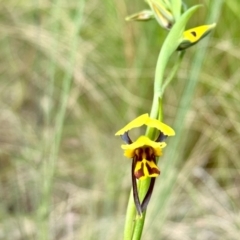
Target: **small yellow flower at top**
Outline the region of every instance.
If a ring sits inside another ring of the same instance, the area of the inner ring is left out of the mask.
[[[215,23],[208,25],[204,25],[200,26],[184,31],[181,41],[177,49],[179,51],[184,50],[199,42],[199,41],[210,33],[216,25]]]
[[[120,135],[127,144],[124,144],[121,146],[124,151],[124,155],[129,158],[133,159],[133,167],[134,175],[137,179],[142,180],[148,177],[157,177],[160,173],[160,171],[156,164],[156,157],[161,156],[162,154],[162,150],[166,145],[164,141],[167,136],[172,136],[176,134],[173,129],[167,125],[155,119],[150,118],[148,114],[143,114],[129,123],[125,127],[118,131],[115,135]],[[145,124],[146,126],[158,129],[160,132],[158,138],[154,141],[150,139],[146,136],[140,136],[137,140],[133,142],[128,135],[128,131],[134,128],[140,127]]]

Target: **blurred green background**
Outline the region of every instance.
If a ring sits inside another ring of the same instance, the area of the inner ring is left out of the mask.
[[[150,111],[152,101],[155,66],[161,45],[167,33],[154,21],[144,23],[132,22],[128,23],[123,19],[128,15],[149,7],[143,1],[109,0],[98,1],[66,0],[49,1],[1,0],[0,5],[0,221],[0,239],[7,240],[50,239],[65,240],[78,239],[105,240],[122,239],[127,202],[131,186],[130,173],[131,161],[125,158],[120,147],[122,141],[113,135],[128,122],[139,115]],[[176,77],[166,91],[164,98],[164,121],[168,124],[174,126],[180,141],[173,144],[174,138],[168,140],[168,146],[159,162],[162,174],[157,180],[152,199],[149,205],[143,239],[196,240],[229,240],[239,239],[240,218],[239,212],[240,206],[240,83],[239,79],[240,39],[240,5],[239,1],[225,1],[218,12],[219,18],[216,29],[209,37],[209,43],[195,91],[187,92],[194,95],[187,107],[181,104],[193,65],[194,55],[202,49],[202,43],[188,49]],[[206,19],[217,0],[189,1],[185,2],[190,6],[200,3],[204,5],[191,19],[187,28],[209,23]],[[182,110],[186,112],[180,124],[175,122]],[[168,67],[169,73],[175,60],[173,55]]]

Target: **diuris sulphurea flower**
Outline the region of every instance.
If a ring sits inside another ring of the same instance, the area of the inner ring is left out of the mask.
[[[124,155],[128,158],[132,159],[132,177],[133,195],[135,204],[139,215],[142,215],[142,212],[145,211],[151,196],[155,182],[155,178],[160,175],[160,171],[157,165],[156,161],[157,157],[162,156],[162,149],[167,145],[164,141],[167,137],[175,135],[175,133],[173,129],[167,125],[155,119],[150,118],[148,114],[143,114],[132,121],[114,135],[120,135],[125,143],[121,146],[124,151]],[[152,128],[156,128],[159,132],[158,137],[154,141],[150,139],[146,136],[140,136],[136,141],[132,141],[128,134],[129,130],[140,127],[143,125],[145,125]],[[143,180],[147,178],[152,178],[147,192],[141,204],[140,201],[137,189],[137,184],[136,179]]]
[[[203,38],[209,34],[216,25],[215,23],[208,25],[204,25],[200,26],[184,31],[182,36],[181,41],[177,49],[178,51],[187,49],[188,48],[197,43]]]

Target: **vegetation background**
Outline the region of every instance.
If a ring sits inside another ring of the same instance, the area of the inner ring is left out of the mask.
[[[19,0],[0,0],[0,7],[0,239],[7,240],[49,239],[66,240],[76,239],[93,240],[105,240],[122,239],[127,202],[131,186],[130,175],[130,161],[123,157],[120,147],[121,140],[113,135],[129,121],[141,114],[150,111],[153,89],[153,81],[156,62],[161,45],[167,33],[154,21],[143,23],[134,22],[128,23],[124,21],[125,16],[149,7],[142,1],[93,0],[89,1],[77,0],[38,0],[33,1]],[[160,162],[162,174],[157,180],[152,199],[149,205],[143,239],[148,240],[154,239],[179,240],[197,239],[218,240],[239,239],[240,217],[240,81],[240,61],[239,1],[225,1],[220,12],[216,29],[210,36],[209,43],[197,84],[196,91],[190,89],[186,92],[189,74],[194,64],[193,59],[196,52],[201,50],[202,43],[188,49],[177,75],[167,90],[164,99],[164,120],[167,124],[175,126],[174,122],[182,109],[187,113],[180,125],[183,130],[178,147],[171,148],[173,138],[169,140],[165,155]],[[191,19],[188,28],[204,24],[214,2],[219,0],[188,1],[185,3],[190,6],[200,3],[204,5]],[[195,93],[188,107],[181,105],[182,95]],[[170,155],[173,151],[176,157],[172,165]],[[168,164],[168,174],[164,174],[166,161]],[[168,67],[170,72],[175,57]],[[180,131],[178,126],[176,133]]]

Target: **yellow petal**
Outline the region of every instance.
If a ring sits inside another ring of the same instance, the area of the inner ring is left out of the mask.
[[[118,131],[115,135],[123,135],[123,134],[131,129],[139,127],[143,125],[146,125],[150,127],[156,128],[162,132],[163,132],[164,135],[171,136],[175,135],[175,133],[173,129],[167,125],[159,121],[160,120],[150,118],[148,114],[147,113],[138,117],[132,121],[123,128]]]
[[[139,179],[139,180],[143,180],[147,178],[148,177],[155,177],[159,176],[160,172],[159,168],[157,166],[154,162],[155,161],[150,161],[146,159],[141,160],[143,161],[138,161],[136,164],[134,171],[134,173],[135,177]]]
[[[166,145],[166,143],[164,142],[155,142],[151,140],[146,136],[140,136],[136,141],[131,144],[125,144],[121,146],[125,151],[124,150],[124,155],[129,158],[133,158],[133,157],[135,154],[135,150],[141,147],[146,146],[152,147],[154,151],[154,155],[157,156],[161,156],[162,154],[162,147],[163,149]]]
[[[154,119],[148,118],[147,122],[145,124],[150,127],[155,128],[156,128],[161,131],[164,135],[171,136],[175,135],[175,131],[172,128],[156,119]]]
[[[183,36],[183,37],[177,50],[184,50],[189,47],[195,44],[210,33],[212,29],[217,25],[215,23],[210,25],[205,25],[197,27],[184,31]]]
[[[129,131],[131,129],[139,127],[145,124],[145,123],[149,117],[147,113],[145,114],[144,114],[138,117],[132,121],[123,128],[120,130],[115,134],[116,136],[119,135],[123,135],[125,131],[126,132]]]

